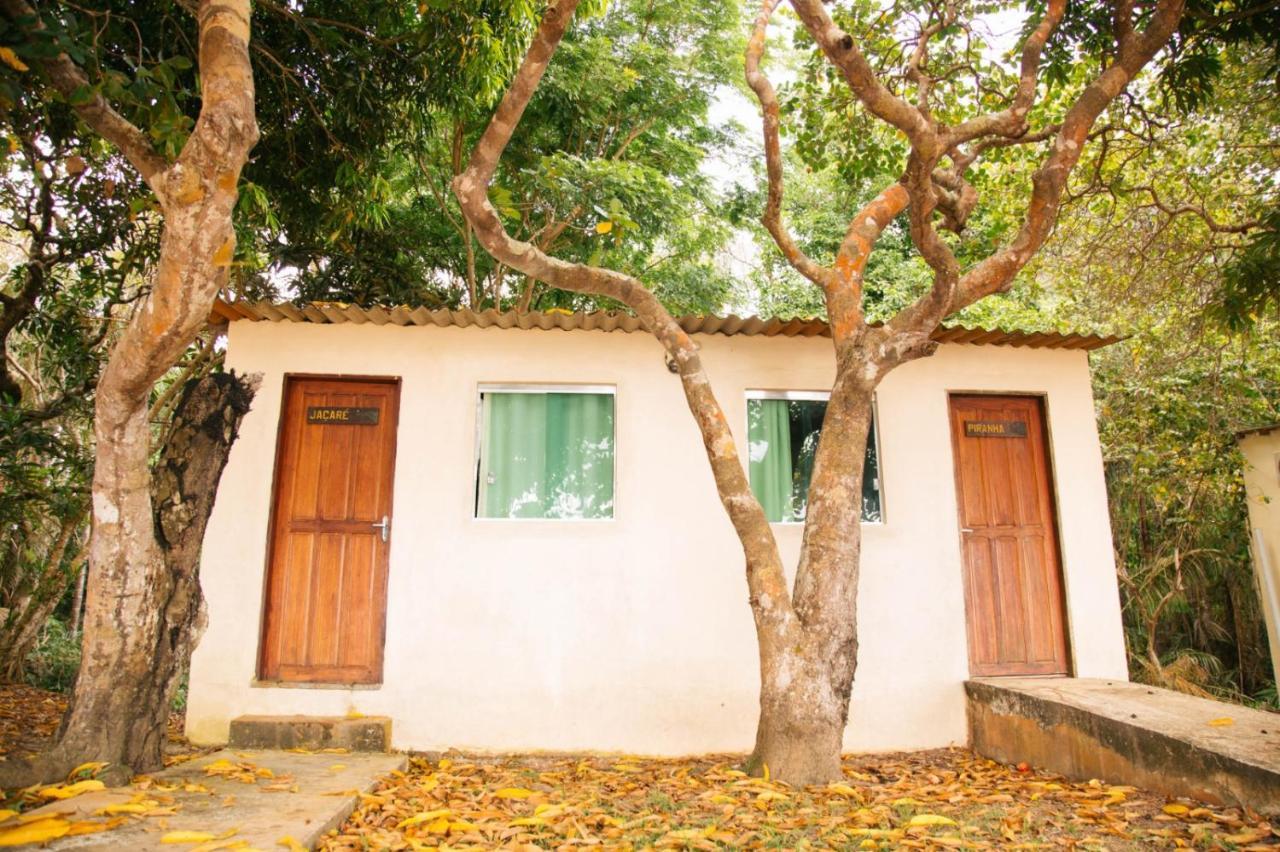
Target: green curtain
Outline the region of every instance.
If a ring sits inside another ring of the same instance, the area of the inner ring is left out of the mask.
[[[818,400],[753,399],[748,401],[750,467],[749,472],[752,489],[771,522],[803,521],[826,404]],[[869,433],[864,469],[862,499],[862,521],[873,522],[881,521],[881,497],[876,483],[879,475],[874,422]]]
[[[792,477],[793,472],[790,419],[786,400],[772,399],[754,399],[748,401],[749,476],[752,490],[764,509],[767,519],[772,522],[791,520],[793,484]]]
[[[614,397],[608,394],[566,393],[514,393],[486,392],[482,399],[482,442],[479,475],[478,514],[490,518],[609,518],[613,516],[614,456]]]

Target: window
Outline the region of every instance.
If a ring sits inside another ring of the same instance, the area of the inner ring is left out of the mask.
[[[799,522],[804,520],[808,492],[826,404],[826,394],[807,392],[749,392],[748,411],[749,474],[752,489],[770,522]],[[879,523],[882,519],[876,426],[873,416],[867,444],[862,487],[862,521]]]
[[[476,518],[537,519],[608,519],[613,517],[614,486],[614,401],[613,388],[482,387],[480,396],[479,455],[477,470]]]

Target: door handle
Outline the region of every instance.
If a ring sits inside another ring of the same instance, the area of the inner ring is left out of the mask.
[[[962,528],[959,530],[963,533],[972,533],[976,531],[972,528]]]
[[[380,529],[381,539],[384,543],[388,541],[389,529],[390,522],[388,516],[384,514],[380,523],[372,523],[371,526],[376,529]]]

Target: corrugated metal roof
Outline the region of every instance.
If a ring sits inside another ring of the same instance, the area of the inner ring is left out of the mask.
[[[639,320],[631,314],[612,311],[579,312],[551,311],[547,312],[483,311],[371,306],[365,307],[333,302],[314,302],[300,305],[262,301],[226,301],[218,299],[209,320],[216,325],[234,321],[306,322],[321,324],[362,323],[429,326],[460,327],[618,331],[627,332],[642,330]],[[1056,349],[1094,350],[1119,341],[1121,337],[1055,332],[1024,332],[957,325],[939,326],[932,339],[941,342]],[[682,329],[691,334],[709,334],[799,337],[830,336],[826,321],[818,319],[790,319],[707,315],[677,317]]]
[[[1266,435],[1274,431],[1280,430],[1280,423],[1275,423],[1241,430],[1236,432],[1236,437],[1239,439],[1254,435]]]

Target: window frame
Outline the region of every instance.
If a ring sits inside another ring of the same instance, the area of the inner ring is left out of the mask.
[[[618,419],[617,386],[612,384],[587,383],[503,382],[479,382],[476,386],[474,416],[475,421],[474,438],[474,456],[471,470],[470,521],[483,523],[611,523],[617,520],[618,486]],[[489,517],[480,515],[480,477],[482,448],[484,443],[483,397],[485,393],[518,393],[529,394],[574,393],[612,396],[614,400],[612,441],[613,447],[612,481],[614,505],[610,516],[598,518],[531,518]]]
[[[820,401],[829,403],[830,391],[801,390],[755,389],[748,388],[744,392],[744,436],[746,440],[744,444],[750,453],[750,418],[749,407],[752,400]],[[878,394],[873,394],[871,408],[875,450],[877,462],[877,489],[880,499],[880,520],[869,521],[861,519],[861,510],[859,521],[862,526],[884,526],[887,522],[887,502],[883,470],[883,459],[881,433],[881,421],[878,409]],[[771,526],[803,527],[805,520],[796,521],[769,521]],[[749,457],[744,462],[750,488],[750,468]]]

